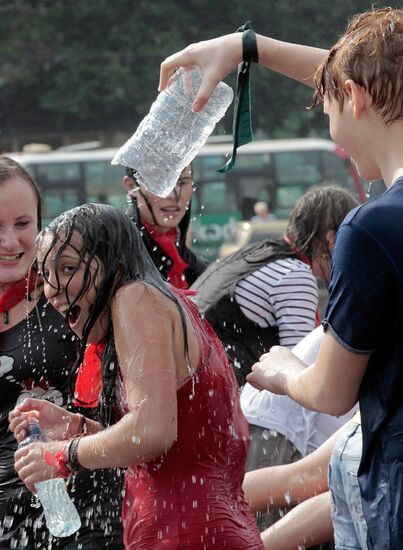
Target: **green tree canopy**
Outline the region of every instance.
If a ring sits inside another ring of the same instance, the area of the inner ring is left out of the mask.
[[[3,0],[0,5],[0,139],[27,131],[40,133],[45,128],[55,131],[68,132],[75,129],[132,132],[147,112],[157,93],[159,64],[168,55],[192,42],[231,32],[251,18],[256,31],[284,40],[326,47],[332,44],[343,30],[350,15],[371,8],[371,0],[305,0],[301,2],[286,0],[269,4],[262,0],[247,3],[243,0],[189,0],[185,3],[173,0],[67,0]],[[326,133],[326,122],[319,112],[304,109],[310,102],[310,91],[262,68],[253,67],[252,77],[253,118],[255,133],[271,137],[304,136]],[[219,131],[231,132],[231,115],[220,124]],[[234,86],[235,78],[229,77],[228,82]]]

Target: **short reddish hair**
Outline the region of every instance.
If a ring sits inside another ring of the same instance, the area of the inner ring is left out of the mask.
[[[343,84],[348,78],[364,88],[371,98],[374,108],[386,124],[403,118],[403,9],[386,8],[374,9],[355,16],[350,21],[344,34],[330,50],[327,57],[318,68],[315,75],[315,90],[312,107],[323,101],[326,94],[336,99],[341,110],[344,104],[345,94]]]

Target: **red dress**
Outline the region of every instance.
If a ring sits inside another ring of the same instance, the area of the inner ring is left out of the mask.
[[[122,517],[123,521],[125,548],[132,550],[209,550],[213,548],[233,550],[261,550],[263,546],[256,524],[249,510],[241,488],[249,443],[248,426],[240,408],[238,388],[233,371],[228,362],[222,347],[212,330],[200,317],[194,304],[173,289],[178,296],[194,327],[200,346],[201,355],[196,373],[178,389],[178,438],[167,454],[145,464],[129,467],[126,473],[126,486]]]

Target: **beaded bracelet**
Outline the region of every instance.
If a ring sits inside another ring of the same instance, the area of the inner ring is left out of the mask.
[[[64,453],[64,461],[68,469],[73,473],[78,472],[82,467],[79,462],[78,457],[78,447],[81,437],[83,437],[83,433],[81,435],[71,438],[66,447]]]

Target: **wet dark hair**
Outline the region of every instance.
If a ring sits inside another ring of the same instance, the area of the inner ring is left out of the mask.
[[[326,233],[331,230],[336,232],[349,211],[358,205],[357,201],[346,189],[333,185],[322,185],[310,188],[298,201],[290,216],[286,233],[286,239],[291,243],[292,247],[312,261],[316,254],[321,252],[328,253]]]
[[[1,155],[0,158],[0,184],[14,178],[19,178],[27,182],[33,190],[36,199],[37,207],[37,222],[38,230],[41,230],[42,212],[42,198],[38,186],[33,178],[22,165],[9,157]]]
[[[344,83],[347,79],[351,79],[363,88],[371,98],[373,108],[387,125],[397,120],[402,120],[403,116],[402,90],[403,86],[403,65],[402,61],[403,41],[403,10],[384,7],[367,11],[353,17],[349,22],[345,32],[337,42],[330,50],[328,55],[318,67],[315,74],[315,90],[311,107],[315,107],[323,101],[326,95],[332,96],[337,102],[341,111],[347,98],[344,88]]]
[[[88,318],[85,322],[77,359],[69,381],[70,392],[74,395],[74,384],[77,372],[83,358],[90,332],[100,314],[119,288],[132,281],[141,281],[152,285],[177,305],[181,316],[184,333],[185,355],[188,356],[188,347],[185,316],[180,303],[160,274],[151,259],[144,245],[139,231],[133,222],[123,212],[105,204],[86,204],[65,212],[48,225],[37,237],[37,252],[42,253],[38,267],[46,281],[46,272],[44,268],[49,255],[55,263],[55,272],[58,272],[57,265],[60,257],[68,246],[72,246],[78,253],[80,260],[69,280],[64,291],[68,301],[68,287],[75,272],[85,263],[84,275],[82,287],[73,302],[69,303],[68,317],[77,301],[82,297],[94,283],[101,268],[104,274],[96,287],[96,296]],[[102,356],[102,393],[100,403],[100,416],[103,423],[108,426],[113,418],[114,393],[118,368],[117,354],[115,349],[112,317],[109,313],[105,349]],[[51,254],[54,246],[61,243],[54,260]],[[77,245],[73,236],[81,238],[82,245]],[[90,270],[89,266],[94,259],[96,270]],[[60,282],[56,280],[55,290],[60,292]]]

